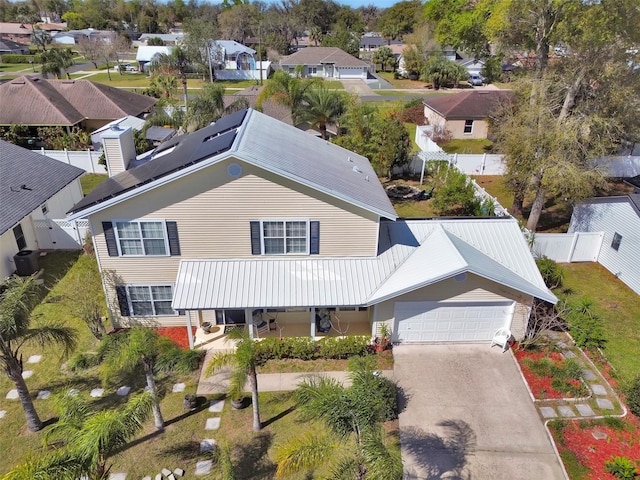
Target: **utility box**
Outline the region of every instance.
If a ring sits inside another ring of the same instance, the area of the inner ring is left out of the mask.
[[[39,268],[39,262],[38,260],[39,254],[37,251],[29,250],[22,250],[13,256],[16,267],[16,271],[17,275],[22,276],[29,276],[34,274],[38,272]]]

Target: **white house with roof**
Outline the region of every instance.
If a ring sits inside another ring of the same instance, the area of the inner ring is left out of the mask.
[[[132,169],[110,168],[115,174],[72,208],[68,219],[88,218],[92,229],[94,246],[105,280],[111,316],[115,324],[181,325],[186,327],[216,324],[225,327],[247,325],[252,336],[278,336],[374,335],[384,323],[391,327],[395,342],[488,342],[498,328],[510,328],[517,339],[523,336],[534,297],[555,303],[556,299],[544,284],[515,219],[461,219],[401,220],[367,159],[251,109],[237,112],[193,133],[175,137],[157,147],[149,161]],[[121,158],[126,149],[113,148],[106,161],[128,165],[131,158]],[[271,331],[265,317],[278,326]],[[330,328],[322,328],[328,316]]]
[[[590,243],[596,242],[595,249],[595,260],[603,266],[628,286],[636,293],[640,294],[640,194],[634,193],[629,195],[591,198],[575,205],[572,215],[568,232],[572,234],[578,232],[600,233],[601,235],[592,239]]]
[[[31,251],[36,253],[40,250],[80,248],[84,239],[84,231],[79,231],[77,225],[68,223],[64,219],[68,210],[82,198],[82,190],[79,179],[84,170],[53,159],[4,141],[0,141],[0,283],[16,271],[16,255],[22,251]]]
[[[145,45],[138,47],[136,54],[136,60],[138,63],[140,71],[147,71],[151,62],[155,59],[162,55],[170,55],[173,49],[173,46],[148,46]]]

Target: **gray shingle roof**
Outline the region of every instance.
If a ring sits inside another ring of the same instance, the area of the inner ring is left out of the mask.
[[[15,225],[67,185],[85,172],[81,169],[4,141],[0,140],[0,236]]]
[[[332,64],[338,67],[368,67],[367,63],[359,59],[336,47],[307,47],[292,54],[284,57],[280,61],[280,65],[284,66],[295,65],[309,65]]]
[[[302,131],[249,108],[222,118],[214,124],[188,135],[177,136],[159,146],[155,153],[164,153],[142,165],[116,175],[105,181],[71,210],[75,216],[88,208],[119,197],[123,198],[127,192],[138,192],[147,185],[153,189],[153,182],[183,169],[186,175],[195,164],[213,164],[230,156],[291,179],[299,183],[387,218],[395,219],[397,215],[393,207],[368,160],[361,156],[339,146],[312,136]],[[210,144],[215,148],[206,148]]]
[[[462,92],[454,94],[428,98],[423,101],[425,106],[438,113],[443,117],[450,120],[463,119],[484,119],[504,102],[508,102],[512,100],[514,94],[510,91],[500,90],[486,90],[482,91],[474,91]]]

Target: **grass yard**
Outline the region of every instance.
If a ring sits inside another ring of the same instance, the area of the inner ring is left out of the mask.
[[[100,174],[86,173],[81,176],[80,180],[83,192],[85,196],[96,188],[100,184],[105,181],[109,176],[105,174]]]
[[[30,74],[34,73],[32,65],[26,63],[21,64],[0,64],[0,75],[9,74],[7,73],[18,74]],[[35,64],[35,68],[37,72],[39,64]]]
[[[601,265],[594,263],[574,263],[561,265],[565,273],[564,282],[564,288],[570,290],[569,298],[578,298],[586,296],[594,300],[594,310],[602,320],[602,324],[608,341],[604,350],[604,354],[615,370],[617,376],[623,384],[640,374],[640,330],[637,325],[640,318],[640,303],[638,299],[638,295],[616,278]]]
[[[452,154],[456,153],[465,154],[482,154],[487,153],[487,149],[492,146],[492,142],[487,139],[452,139],[445,143],[441,143],[441,148],[447,153]]]
[[[411,80],[404,78],[395,79],[393,72],[377,72],[378,77],[379,76],[391,84],[394,88],[401,89],[422,89],[427,87],[431,84],[417,80]]]

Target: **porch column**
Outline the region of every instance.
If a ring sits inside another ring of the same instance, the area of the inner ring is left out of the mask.
[[[377,325],[378,319],[378,304],[373,305],[373,311],[372,332],[372,338],[377,337],[378,323]]]
[[[245,309],[245,320],[249,329],[249,335],[252,340],[254,339],[254,327],[253,322],[252,309]]]
[[[191,317],[191,311],[186,311],[185,313],[187,324],[187,332],[190,350],[194,350],[194,340],[192,328]]]
[[[316,310],[313,306],[310,310],[310,319],[311,329],[310,333],[312,340],[315,340],[316,326],[316,314],[315,316]]]

